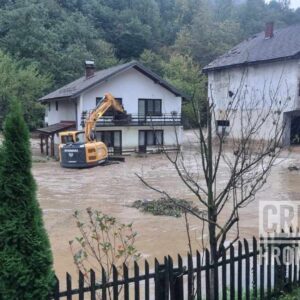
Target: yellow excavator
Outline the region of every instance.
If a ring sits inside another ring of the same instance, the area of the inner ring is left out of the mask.
[[[124,108],[122,106],[111,94],[107,93],[94,110],[91,111],[87,117],[85,123],[84,131],[71,131],[61,132],[60,134],[59,157],[61,166],[67,168],[84,168],[98,165],[106,161],[108,157],[108,149],[104,143],[96,140],[95,129],[97,121],[111,108],[118,112],[125,114]]]

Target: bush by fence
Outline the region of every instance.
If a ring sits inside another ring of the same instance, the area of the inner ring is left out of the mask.
[[[62,292],[60,288],[61,283],[57,280],[54,292],[49,299],[77,299],[81,300],[86,299],[94,300],[99,299],[146,299],[175,299],[179,300],[188,299],[211,299],[210,292],[211,287],[216,291],[217,299],[266,299],[277,298],[283,291],[287,291],[300,284],[300,274],[299,247],[298,242],[300,238],[297,233],[285,236],[262,239],[258,242],[254,237],[250,244],[247,240],[239,241],[235,247],[232,245],[224,251],[218,262],[214,264],[210,264],[210,254],[208,250],[201,254],[197,251],[195,256],[189,254],[184,259],[179,255],[175,260],[169,256],[165,257],[164,261],[160,263],[155,258],[154,269],[150,270],[149,264],[146,260],[142,267],[135,262],[131,271],[125,264],[121,273],[114,267],[112,278],[107,278],[104,268],[98,275],[92,269],[89,274],[83,274],[79,272],[79,279],[74,288],[71,276],[66,274],[66,289]]]

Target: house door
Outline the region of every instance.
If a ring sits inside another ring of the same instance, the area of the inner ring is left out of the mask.
[[[293,145],[299,145],[300,143],[300,116],[294,116],[293,118],[292,116],[291,123],[290,140],[290,144]]]
[[[120,131],[97,131],[97,138],[98,142],[99,140],[103,142],[107,147],[109,151],[110,154],[121,155],[122,153],[122,132]]]

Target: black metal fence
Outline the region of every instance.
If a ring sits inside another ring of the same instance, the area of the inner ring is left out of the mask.
[[[176,299],[180,300],[187,299],[231,299],[277,299],[279,294],[300,285],[300,270],[298,233],[287,237],[261,239],[259,244],[254,237],[250,243],[246,240],[240,241],[235,246],[231,245],[223,252],[219,260],[212,265],[208,249],[201,254],[197,251],[193,257],[190,253],[184,258],[178,254],[176,260],[167,255],[161,263],[156,258],[152,270],[147,261],[139,264],[135,262],[130,271],[126,265],[118,269],[114,265],[111,279],[102,268],[100,275],[92,270],[87,274],[79,273],[79,280],[73,281],[71,277],[67,272],[65,284],[63,281],[64,290],[61,290],[61,282],[57,281],[54,292],[50,299],[89,299],[93,300],[100,299],[147,299]]]

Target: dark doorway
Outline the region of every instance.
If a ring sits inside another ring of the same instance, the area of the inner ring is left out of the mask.
[[[300,116],[294,116],[296,117],[292,117],[291,124],[290,142],[291,145],[300,145]]]
[[[96,135],[98,141],[102,141],[106,145],[108,149],[110,154],[121,155],[122,153],[122,132],[120,131],[97,131]]]

